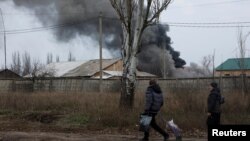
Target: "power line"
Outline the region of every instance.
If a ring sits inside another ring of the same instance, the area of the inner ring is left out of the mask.
[[[171,6],[168,8],[178,8],[193,7],[198,7],[202,6],[200,7],[207,6],[220,5],[234,3],[246,2],[250,2],[250,0],[231,0],[229,1],[214,2],[199,4],[190,5],[180,6],[175,6],[171,7]],[[30,12],[24,13],[9,13],[6,12],[2,14],[5,15],[66,15],[77,14],[81,14],[84,12],[68,12],[66,13],[67,12],[55,13],[49,13],[51,12],[47,13],[46,12],[38,13],[34,13]]]
[[[174,27],[178,27],[193,28],[231,28],[246,27],[250,27],[250,25],[225,25],[221,26],[215,25],[210,26],[208,25],[186,25],[172,24],[164,24],[169,26],[172,27],[170,26]]]
[[[167,26],[182,27],[191,27],[208,28],[227,28],[244,27],[250,27],[250,22],[246,21],[242,22],[242,21],[238,22],[194,22],[196,23],[192,22],[167,22],[161,23],[159,24],[169,25]],[[120,19],[108,17],[104,17],[104,18],[112,20],[118,20]]]
[[[218,27],[216,28],[223,27],[248,27],[250,26],[250,22],[248,21],[243,21],[245,22],[240,21],[238,22],[163,22],[159,24],[164,24],[169,26],[184,27]],[[115,20],[120,20],[117,18],[107,17],[103,17],[106,19]]]
[[[181,22],[166,22],[164,23],[159,23],[161,24],[172,27],[177,27],[196,28],[228,28],[245,27],[250,27],[250,22],[212,22],[208,23],[200,22],[195,23]],[[10,30],[0,31],[1,34],[5,32],[5,34],[19,34],[33,32],[37,32],[42,31],[55,29],[59,28],[63,28],[71,26],[79,25],[85,22],[93,20],[97,20],[97,18],[90,18],[78,22],[61,24],[54,25],[48,26],[39,27],[23,29]],[[120,20],[116,18],[104,17],[106,19],[118,21]]]
[[[206,3],[200,4],[190,5],[182,6],[170,7],[173,8],[178,8],[193,7],[202,7],[207,6],[220,5],[233,3],[246,2],[250,2],[250,0],[233,0],[229,1],[225,1],[219,2]]]
[[[37,32],[41,31],[54,29],[67,27],[77,25],[81,23],[75,23],[73,24],[68,24],[54,25],[45,27],[41,27],[26,29],[11,30],[7,30],[6,33],[7,34],[17,34],[24,33],[33,32]]]
[[[181,22],[183,23],[171,22],[167,22],[165,23],[161,23],[161,24],[174,27],[178,27],[195,28],[233,28],[246,27],[250,27],[250,22],[224,22],[220,23],[216,22],[218,23],[213,22],[209,23],[185,23]]]
[[[79,25],[85,22],[88,22],[92,20],[97,20],[98,18],[99,17],[94,18],[96,17],[92,18],[89,18],[78,22],[70,23],[60,24],[48,26],[38,27],[32,28],[22,29],[10,30],[0,31],[0,35],[1,34],[5,32],[7,34],[19,34],[33,32],[37,32],[47,30],[55,29],[59,28],[63,28],[71,26]],[[119,19],[115,18],[107,18],[103,17],[106,19],[114,20],[119,21]]]
[[[4,33],[5,32],[7,34],[19,34],[24,33],[35,32],[54,29],[61,28],[63,28],[71,26],[79,25],[85,22],[90,22],[88,21],[99,19],[97,18],[88,18],[90,19],[86,19],[78,22],[68,23],[54,25],[48,26],[38,27],[23,29],[10,30],[0,31],[0,33]]]
[[[218,2],[210,3],[198,4],[193,6],[204,6],[217,5],[227,4],[231,3],[235,3],[248,1],[250,0],[232,0],[230,1],[226,1]]]
[[[3,15],[33,15],[31,16],[36,15],[56,15],[54,16],[61,15],[72,15],[76,14],[74,15],[81,14],[85,14],[82,12],[69,12],[65,13],[67,12],[55,13],[50,13],[52,12],[48,13],[44,12],[40,13],[34,12],[36,13],[30,12],[26,12],[18,13],[8,12],[4,12]]]
[[[225,24],[226,25],[231,24],[229,25],[234,24],[238,25],[241,24],[250,24],[250,22],[194,22],[196,23],[192,22],[165,22],[168,24],[177,24],[192,25],[221,25]]]

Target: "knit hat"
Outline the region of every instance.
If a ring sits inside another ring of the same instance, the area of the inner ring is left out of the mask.
[[[214,88],[217,88],[218,86],[216,82],[213,82],[209,84]]]
[[[155,79],[151,79],[149,82],[149,85],[156,85],[157,83]]]

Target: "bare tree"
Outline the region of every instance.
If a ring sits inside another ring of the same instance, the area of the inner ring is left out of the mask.
[[[238,65],[242,72],[242,74],[245,74],[245,69],[247,68],[246,64],[247,65],[245,62],[246,54],[246,41],[248,37],[250,34],[250,32],[246,33],[248,34],[243,35],[242,29],[239,29],[238,36],[238,41],[239,55],[237,56],[238,60]]]
[[[14,52],[12,55],[12,59],[11,70],[17,74],[21,75],[22,71],[21,65],[20,54],[19,52]]]
[[[32,66],[31,78],[32,77],[37,77],[37,76],[39,72],[40,71],[41,71],[43,65],[42,64],[40,61],[41,60],[35,59],[33,59]]]
[[[69,51],[68,58],[68,60],[69,62],[74,61],[76,60],[71,51]]]
[[[135,90],[136,86],[136,75],[137,59],[137,55],[139,52],[139,46],[143,32],[147,27],[154,24],[158,21],[160,13],[167,8],[171,1],[172,0],[146,0],[148,1],[142,0],[110,0],[111,4],[117,13],[120,19],[122,26],[123,35],[122,44],[122,49],[123,71],[121,92],[120,106],[125,107],[133,107],[134,95]]]
[[[25,52],[22,57],[23,63],[23,69],[22,74],[23,76],[27,75],[31,73],[31,61],[30,54],[26,52]]]
[[[204,67],[204,65],[198,65],[197,63],[191,62],[189,66],[185,67],[185,69],[177,69],[173,71],[175,72],[174,75],[176,77],[182,78],[181,77],[187,78],[202,77],[207,77],[211,76],[212,72],[211,74],[211,70],[210,67],[208,68]],[[209,66],[210,66],[211,65],[207,65]]]
[[[250,34],[250,32],[246,33],[248,34],[243,35],[242,29],[239,29],[238,32],[238,41],[239,55],[237,57],[237,63],[240,69],[241,73],[242,87],[241,86],[242,90],[242,91],[243,96],[245,92],[247,92],[246,82],[245,79],[246,72],[247,66],[248,68],[246,61],[245,63],[246,55],[246,41],[248,37]]]
[[[46,66],[39,61],[41,60],[36,59],[34,60],[33,61],[32,66],[32,70],[31,77],[35,78],[38,77],[53,77],[55,74],[55,69],[53,68],[46,68]]]
[[[49,64],[53,62],[53,54],[52,53],[48,53],[47,56],[47,64]]]
[[[205,76],[204,71],[204,69],[196,63],[192,62],[191,61],[189,70],[193,73],[194,73],[196,77],[204,77]]]
[[[203,71],[205,76],[212,76],[213,70],[211,69],[213,64],[213,56],[212,55],[208,55],[203,57],[201,62]]]
[[[56,62],[60,62],[60,59],[58,55],[56,57]]]

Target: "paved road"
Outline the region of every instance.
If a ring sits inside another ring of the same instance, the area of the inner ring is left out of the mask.
[[[75,134],[55,133],[46,133],[34,132],[30,133],[24,132],[1,132],[0,135],[0,141],[138,141],[140,137],[136,136],[126,135],[110,135],[106,134],[104,135],[86,134]],[[207,139],[198,139],[184,138],[183,141],[207,141]],[[154,141],[160,141],[163,139],[159,138],[152,138],[149,140]],[[174,141],[176,139],[172,138],[171,137],[170,141]]]

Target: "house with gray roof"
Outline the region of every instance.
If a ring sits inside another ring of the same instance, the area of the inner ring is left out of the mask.
[[[8,69],[2,69],[4,70],[0,70],[0,79],[9,79],[22,78],[21,76],[14,72]]]
[[[49,74],[53,74],[53,77],[83,77],[88,78],[99,79],[100,77],[100,60],[98,59],[94,59],[92,60],[83,61],[63,62],[51,63],[46,66],[44,70],[47,72],[54,72]],[[123,66],[122,61],[119,57],[114,59],[103,59],[102,62],[102,69],[103,73],[102,78],[105,79],[117,79],[121,77],[122,76]],[[142,72],[137,70],[137,78],[157,78],[157,76],[146,72]],[[47,76],[50,77],[52,76]]]

